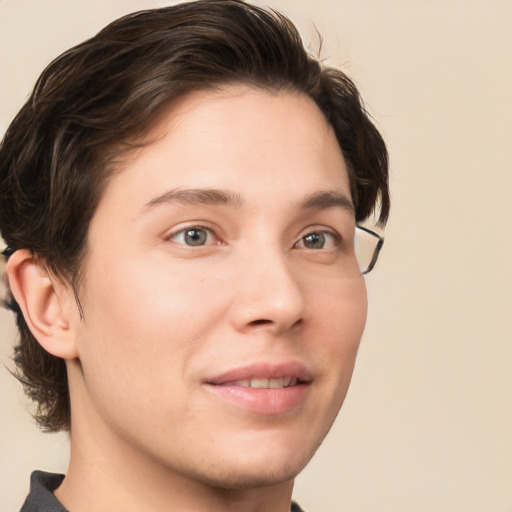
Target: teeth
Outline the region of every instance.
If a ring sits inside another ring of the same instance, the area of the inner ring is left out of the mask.
[[[277,389],[284,388],[297,385],[299,381],[297,377],[284,377],[282,378],[257,378],[247,379],[230,382],[223,383],[222,385],[227,386],[235,386],[256,388],[265,389]]]
[[[269,379],[268,383],[268,387],[271,388],[283,388],[284,386],[283,382],[283,378],[279,378],[277,379]]]
[[[253,378],[250,383],[250,387],[255,388],[269,388],[269,379],[261,378]],[[274,380],[276,379],[271,379]]]

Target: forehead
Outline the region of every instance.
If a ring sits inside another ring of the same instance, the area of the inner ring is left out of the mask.
[[[258,201],[262,194],[279,194],[281,198],[311,194],[320,189],[342,191],[350,196],[348,178],[344,160],[332,128],[314,102],[305,96],[292,92],[271,92],[240,86],[232,86],[221,90],[196,92],[185,96],[163,110],[147,137],[150,142],[117,170],[107,188],[99,207],[118,206],[123,203],[139,204],[148,201],[168,190],[179,188],[203,188],[228,189],[250,201]]]

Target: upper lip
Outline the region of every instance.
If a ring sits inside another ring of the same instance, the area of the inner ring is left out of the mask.
[[[278,363],[260,362],[246,365],[224,371],[218,374],[205,379],[205,383],[217,385],[232,382],[256,378],[276,379],[287,377],[297,378],[299,382],[308,383],[314,379],[312,373],[304,364],[297,362],[288,362]]]

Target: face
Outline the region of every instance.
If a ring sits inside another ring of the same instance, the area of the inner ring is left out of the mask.
[[[71,377],[71,393],[82,393],[81,401],[73,402],[74,418],[80,417],[80,429],[94,428],[96,441],[109,450],[119,443],[143,460],[190,479],[221,487],[256,486],[288,481],[302,469],[326,435],[341,406],[348,387],[366,315],[366,293],[353,252],[354,220],[346,167],[333,132],[311,100],[297,94],[265,92],[246,88],[232,88],[219,92],[193,93],[173,106],[154,129],[155,140],[126,164],[109,182],[90,227],[81,298],[84,314],[77,337],[81,375]]]

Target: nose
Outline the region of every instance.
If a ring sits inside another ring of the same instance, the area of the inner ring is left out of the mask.
[[[282,333],[301,324],[304,320],[305,306],[305,299],[300,280],[291,269],[286,254],[281,250],[264,250],[253,253],[247,258],[237,274],[236,293],[231,312],[232,322],[236,330],[243,332],[249,332],[259,330],[265,330],[274,334]]]

